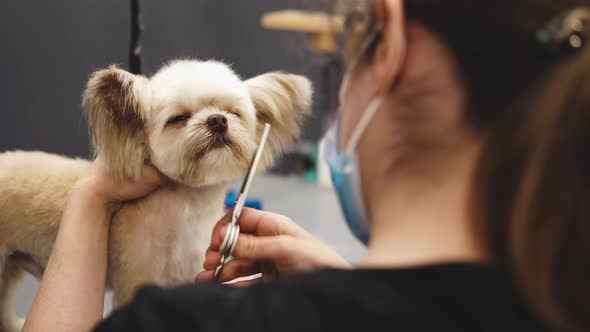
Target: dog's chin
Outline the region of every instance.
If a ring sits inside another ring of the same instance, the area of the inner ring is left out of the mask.
[[[192,187],[201,187],[206,186],[230,184],[243,177],[247,171],[250,161],[247,156],[251,154],[243,151],[247,150],[251,150],[241,146],[237,146],[227,142],[211,144],[206,151],[197,153],[192,163],[191,171],[183,182]]]

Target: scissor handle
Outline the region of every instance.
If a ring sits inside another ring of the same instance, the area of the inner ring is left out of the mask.
[[[240,193],[236,202],[232,215],[231,223],[235,226],[238,222],[240,217],[246,201],[246,194],[244,193]]]
[[[220,264],[216,268],[214,276],[214,281],[218,281],[221,274],[224,266],[226,262],[232,255],[240,233],[240,229],[239,225],[233,225],[229,224],[222,244],[220,248],[221,258]]]

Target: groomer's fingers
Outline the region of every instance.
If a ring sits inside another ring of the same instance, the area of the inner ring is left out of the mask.
[[[224,265],[220,278],[220,282],[226,282],[234,280],[239,278],[251,276],[261,272],[259,264],[251,261],[236,259],[234,259]],[[217,265],[216,263],[214,269],[207,269],[199,273],[195,278],[195,282],[209,282],[213,280],[215,271]]]
[[[199,283],[200,282],[209,282],[213,281],[215,272],[210,270],[208,271],[199,272],[195,278],[195,282]]]
[[[228,224],[230,223],[232,215],[232,211],[230,211],[224,215],[215,225],[212,231],[211,236],[211,243],[209,249],[219,250],[219,249],[221,242],[216,239],[219,237],[219,234],[224,234],[220,236],[222,236],[222,241]]]
[[[262,236],[269,236],[285,234],[295,235],[303,231],[303,230],[289,218],[283,215],[275,213],[249,208],[245,208],[242,212],[240,219],[240,228],[246,233],[250,233]]]
[[[224,265],[222,272],[219,279],[220,282],[226,282],[234,280],[239,278],[251,276],[261,272],[259,265],[255,262],[247,260],[234,259]]]
[[[222,254],[218,251],[213,250],[209,247],[206,252],[205,259],[203,264],[203,268],[206,270],[213,270],[217,267],[220,262]]]
[[[252,261],[269,261],[274,262],[289,258],[289,252],[295,251],[294,237],[287,235],[283,235],[262,237],[251,234],[241,233],[238,237],[232,256],[238,259],[244,259]],[[206,270],[214,270],[218,265],[221,259],[221,255],[218,250],[219,244],[224,237],[226,226],[220,229],[215,240],[217,244],[217,248],[213,245],[207,250],[203,267]]]
[[[165,182],[165,177],[151,165],[144,165],[139,176],[136,180],[121,179],[109,173],[102,159],[98,158],[92,164],[92,170],[88,176],[80,180],[77,185],[87,189],[98,195],[106,200],[114,203],[127,201],[137,199],[146,196],[156,189]]]
[[[126,201],[140,198],[149,194],[162,184],[164,180],[163,176],[152,166],[147,165],[143,166],[142,172],[138,180],[134,181],[126,180],[115,180],[114,185],[116,189],[112,191],[114,195],[113,199],[120,201]]]
[[[232,255],[233,256],[239,259],[245,259],[257,261],[268,261],[275,262],[290,258],[289,252],[294,251],[295,245],[295,239],[291,236],[285,235],[281,235],[269,237],[260,237],[250,234],[241,233],[238,238]]]
[[[254,209],[245,208],[242,212],[239,222],[241,233],[248,233],[260,236],[270,236],[287,235],[298,236],[306,233],[302,228],[297,225],[287,217],[282,215]],[[224,238],[227,226],[231,219],[231,212],[228,212],[215,226],[212,234],[211,245],[212,250],[218,250]]]

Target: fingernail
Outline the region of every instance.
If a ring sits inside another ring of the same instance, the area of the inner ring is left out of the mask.
[[[208,282],[213,280],[211,279],[206,277],[207,275],[206,271],[204,271],[197,274],[194,279],[194,282]]]

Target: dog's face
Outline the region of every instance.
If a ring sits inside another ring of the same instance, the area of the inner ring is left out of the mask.
[[[175,181],[194,187],[231,182],[243,176],[256,149],[264,124],[271,124],[271,134],[261,162],[261,169],[265,168],[299,136],[301,119],[310,111],[312,89],[309,80],[300,76],[282,73],[269,73],[243,82],[230,68],[220,62],[176,61],[166,66],[150,79],[132,74],[114,67],[94,73],[88,84],[84,99],[96,154],[104,158],[111,171],[118,176],[132,179],[137,178],[144,163],[149,161],[164,174]]]

